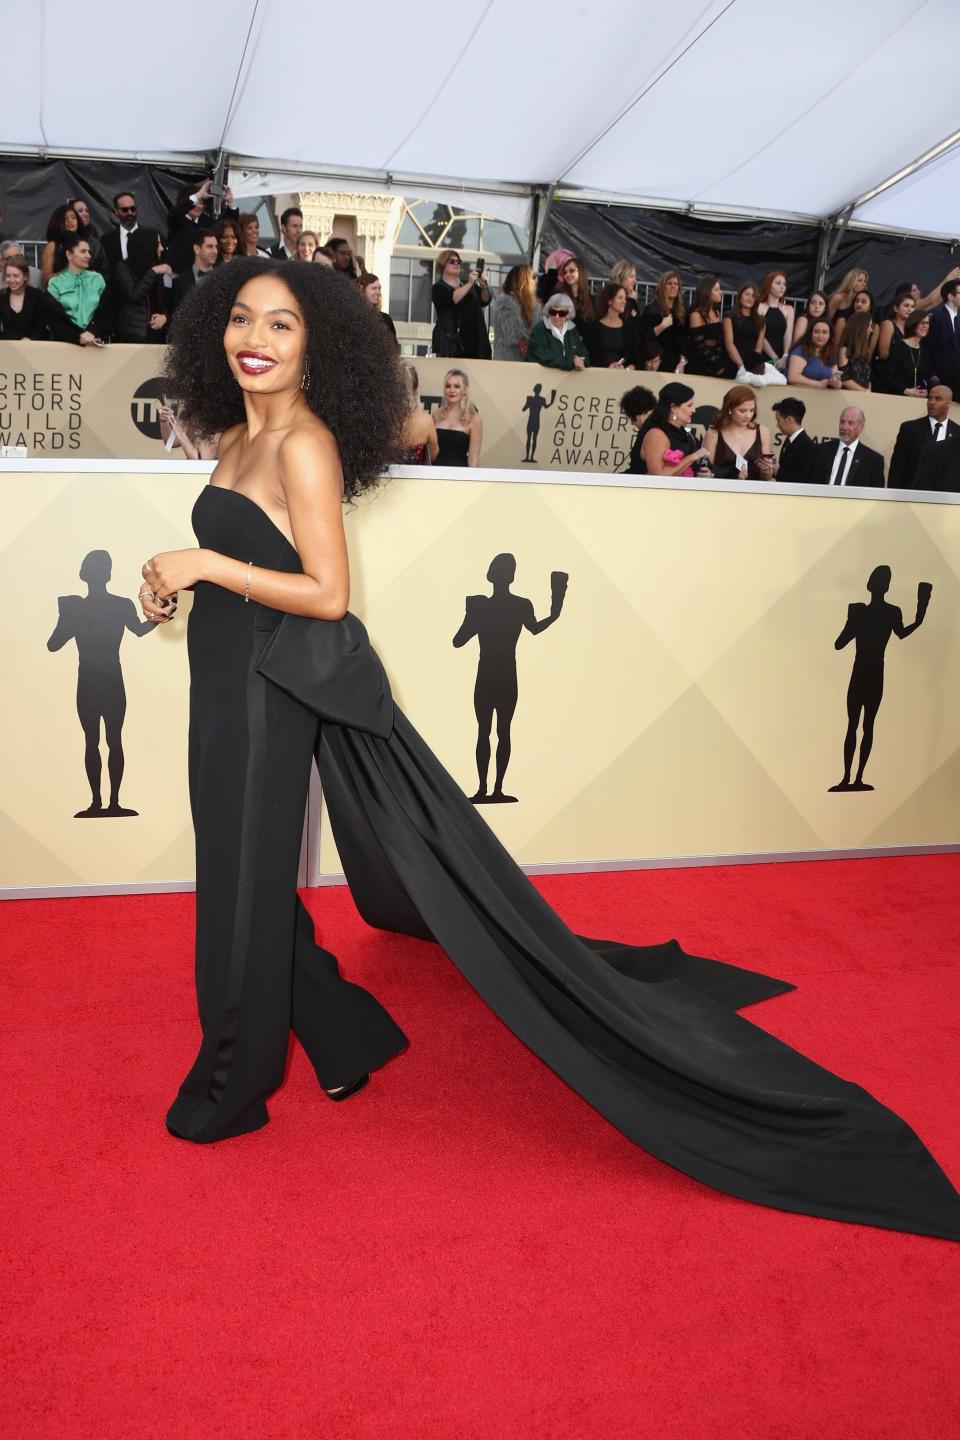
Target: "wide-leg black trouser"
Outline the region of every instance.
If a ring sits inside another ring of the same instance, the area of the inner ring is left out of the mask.
[[[322,1087],[334,1089],[383,1064],[406,1045],[406,1038],[374,996],[341,978],[335,957],[316,943],[312,922],[296,891],[303,822],[310,769],[319,734],[316,716],[257,674],[253,666],[270,631],[256,629],[258,612],[225,595],[219,624],[207,612],[191,617],[190,793],[196,836],[196,984],[202,1036],[199,1052],[166,1119],[169,1130],[183,1138],[205,1143],[258,1128],[268,1121],[266,1102],[283,1078],[291,1027],[307,1052]]]

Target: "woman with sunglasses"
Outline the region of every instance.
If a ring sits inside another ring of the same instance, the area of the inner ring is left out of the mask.
[[[568,370],[583,370],[590,365],[589,353],[575,323],[575,307],[573,298],[557,290],[548,300],[540,320],[533,326],[528,343],[527,360],[553,368]]]
[[[437,318],[433,333],[432,347],[434,355],[443,357],[485,359],[491,358],[491,349],[484,307],[490,304],[491,292],[481,270],[471,269],[466,280],[462,281],[462,259],[456,250],[448,249],[441,252],[435,264],[440,277],[432,286],[432,299]]]

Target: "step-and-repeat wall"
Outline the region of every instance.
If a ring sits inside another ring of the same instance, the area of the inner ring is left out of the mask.
[[[159,459],[171,453],[163,448],[158,413],[165,389],[157,373],[164,352],[161,346],[113,345],[97,351],[64,344],[0,342],[0,448],[19,447],[32,459],[109,458]],[[668,374],[599,370],[564,372],[535,365],[490,361],[463,363],[470,382],[470,394],[483,416],[482,466],[495,468],[570,469],[611,473],[625,466],[634,433],[619,411],[620,396],[636,383],[654,390],[676,377]],[[775,385],[757,391],[759,417],[774,432],[773,404],[789,392],[807,404],[806,429],[817,438],[836,438],[839,413],[848,404],[860,405],[867,417],[863,440],[890,459],[899,424],[926,412],[923,400]],[[698,407],[694,423],[699,432],[709,423],[730,383],[690,376]],[[443,376],[451,362],[431,358],[416,361],[423,402],[431,410],[441,402]]]
[[[457,483],[426,475],[395,480],[348,512],[354,610],[365,619],[401,704],[469,797],[478,792],[477,742],[508,740],[502,802],[484,804],[481,812],[520,862],[532,865],[952,845],[960,838],[960,505],[847,494],[730,491],[491,481],[478,471]],[[186,779],[187,711],[186,602],[175,622],[158,630],[142,623],[135,602],[145,557],[193,543],[189,513],[206,473],[137,474],[9,472],[1,476],[0,602],[6,622],[6,696],[0,715],[5,766],[0,811],[0,889],[187,883],[194,872]],[[110,774],[118,784],[116,814],[90,808],[99,772],[105,808]],[[324,831],[320,869],[336,872],[336,855]]]

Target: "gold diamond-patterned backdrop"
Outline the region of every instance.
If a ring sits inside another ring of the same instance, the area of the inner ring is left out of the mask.
[[[106,458],[170,459],[161,441],[158,414],[162,386],[156,378],[165,347],[153,345],[114,345],[98,349],[62,344],[0,341],[0,447],[23,446],[31,459]],[[620,396],[638,380],[655,391],[675,377],[666,372],[625,375],[623,371],[597,368],[581,372],[563,372],[532,364],[488,361],[468,364],[472,401],[478,405],[483,422],[481,462],[485,467],[510,468],[525,464],[530,401],[538,384],[544,403],[530,476],[540,468],[612,473],[625,466],[634,433],[619,409]],[[926,413],[921,399],[807,388],[790,391],[806,404],[805,428],[815,439],[835,438],[840,411],[851,402],[861,406],[867,418],[863,441],[890,459],[900,423]],[[447,360],[430,357],[416,360],[423,403],[432,410],[440,403]],[[698,434],[729,388],[729,382],[703,377],[690,377],[696,394]],[[787,392],[775,385],[757,391],[759,419],[775,433],[772,405]]]
[[[570,573],[561,619],[539,636],[522,632],[517,649],[519,695],[506,788],[519,802],[481,811],[519,861],[529,865],[954,844],[960,795],[960,506],[832,495],[726,492],[435,479],[424,478],[396,480],[347,514],[355,611],[363,617],[388,669],[398,701],[467,793],[476,789],[473,695],[478,642],[453,649],[466,595],[490,593],[484,578],[493,555],[506,551],[517,557],[516,594],[531,598],[538,617],[549,611],[551,571]],[[146,555],[193,543],[189,513],[205,474],[127,474],[4,474],[0,600],[6,620],[7,698],[0,715],[5,763],[0,809],[0,889],[187,883],[192,877],[192,841],[186,783],[187,675],[184,614],[157,633],[124,636],[120,651],[127,694],[123,803],[138,816],[90,822],[73,819],[87,801],[82,735],[75,710],[77,647],[48,652],[60,595],[83,594],[79,565],[90,549],[108,550],[113,561],[112,593],[135,598]],[[879,563],[894,572],[888,599],[913,619],[918,581],[934,584],[927,620],[912,636],[888,645],[885,690],[867,775],[873,792],[829,794],[841,775],[846,693],[854,649],[834,650],[850,602],[868,600],[864,582]],[[321,830],[320,871],[333,874],[339,867],[328,825]]]

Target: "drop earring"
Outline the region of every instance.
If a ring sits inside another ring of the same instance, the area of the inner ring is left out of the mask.
[[[307,391],[311,385],[311,376],[308,362],[305,361],[300,385],[301,391]]]

